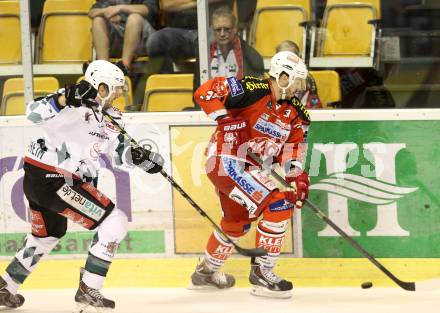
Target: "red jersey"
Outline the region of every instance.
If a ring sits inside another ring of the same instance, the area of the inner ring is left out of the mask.
[[[249,129],[249,139],[248,144],[255,153],[264,159],[271,157],[282,166],[293,163],[296,167],[303,168],[304,155],[307,149],[307,133],[310,122],[309,114],[303,104],[295,97],[290,100],[277,102],[273,94],[270,80],[262,80],[254,77],[246,76],[240,80],[234,77],[218,77],[208,81],[196,90],[194,98],[207,115],[214,120],[225,114],[231,117],[238,117],[247,121]],[[208,156],[222,154],[217,146],[217,136],[214,132],[208,150]],[[249,158],[245,161],[252,163]]]

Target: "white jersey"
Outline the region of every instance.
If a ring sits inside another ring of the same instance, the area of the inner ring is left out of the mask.
[[[238,76],[239,68],[235,53],[233,49],[229,50],[229,51],[225,60],[219,48],[217,47],[212,58],[210,65],[211,73],[211,77],[226,76],[224,77]]]
[[[86,107],[67,107],[60,109],[57,103],[57,97],[65,92],[61,88],[58,92],[39,100],[30,102],[27,107],[27,118],[44,129],[44,136],[37,137],[32,140],[27,151],[26,157],[47,165],[67,171],[76,175],[84,181],[93,182],[98,176],[100,166],[100,154],[107,154],[118,165],[122,164],[122,156],[125,146],[123,135],[109,122],[104,118],[103,114]],[[106,111],[121,124],[122,113],[114,108],[110,108]]]

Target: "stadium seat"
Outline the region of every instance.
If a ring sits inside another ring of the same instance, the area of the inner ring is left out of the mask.
[[[341,95],[340,78],[337,72],[332,70],[324,70],[322,71],[311,71],[309,72],[315,80],[317,87],[318,91],[318,95],[321,101],[323,108],[331,108],[331,104],[337,102],[341,101]]]
[[[4,82],[2,100],[0,111],[0,115],[24,115],[26,110],[26,104],[24,98],[24,83],[23,78],[10,78]],[[58,80],[54,77],[35,77],[33,82],[34,86],[34,98],[46,95],[54,92],[59,89],[59,84]]]
[[[324,13],[322,24],[320,29],[315,29],[312,36],[312,42],[310,64],[311,67],[374,67],[374,62],[376,31],[376,24],[369,22],[380,19],[380,0],[363,0],[359,1],[339,0],[328,0]]]
[[[275,48],[281,41],[288,40],[294,41],[300,48],[304,56],[306,41],[306,29],[299,24],[310,19],[310,0],[258,0],[252,24],[250,35],[250,43],[265,59],[270,58],[275,54]]]
[[[3,49],[0,49],[0,65],[5,64],[16,64],[21,63],[21,36],[20,29],[19,6],[19,0],[15,0],[13,1],[0,1],[0,45]]]
[[[54,63],[58,62],[69,63],[80,63],[92,60],[92,51],[93,47],[92,43],[91,22],[88,16],[89,10],[93,1],[87,0],[46,0],[43,10],[42,18],[37,40],[37,63]]]
[[[132,83],[130,78],[127,76],[125,76],[125,82],[124,93],[122,97],[120,97],[114,101],[113,102],[113,106],[123,112],[126,112],[126,107],[132,105],[133,103]],[[84,76],[82,76],[77,79],[77,83],[84,79]]]
[[[194,107],[192,98],[193,94],[193,74],[155,74],[157,75],[152,75],[147,79],[144,101],[142,110],[150,112],[159,112],[180,111],[184,108],[189,107]]]
[[[76,2],[84,2],[80,5],[83,6],[88,7],[89,11],[90,9],[92,6],[92,5],[96,3],[96,0],[79,0]]]

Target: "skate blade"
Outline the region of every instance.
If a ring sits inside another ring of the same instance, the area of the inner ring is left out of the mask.
[[[111,312],[114,310],[110,308],[95,307],[91,305],[77,302],[75,311],[72,313],[102,313]]]
[[[265,287],[255,285],[251,285],[251,289],[250,293],[255,296],[262,297],[274,298],[283,299],[288,299],[292,297],[292,293],[291,290],[287,291],[274,291],[270,290]]]
[[[218,291],[228,289],[230,288],[224,288],[224,289],[216,287],[217,286],[209,285],[195,285],[191,283],[190,284],[187,288],[189,290],[206,291]]]
[[[85,313],[87,312],[87,308],[89,305],[87,304],[76,302],[76,307],[74,311],[72,312],[75,313]]]

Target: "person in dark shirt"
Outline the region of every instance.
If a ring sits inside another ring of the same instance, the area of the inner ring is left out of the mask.
[[[179,58],[193,58],[198,56],[198,43],[197,20],[197,5],[196,1],[190,0],[161,0],[161,10],[167,14],[167,27],[161,29],[153,34],[148,38],[146,48],[149,58],[162,57],[174,59]],[[211,12],[220,6],[225,5],[231,5],[233,1],[227,0],[209,0],[209,9]]]

